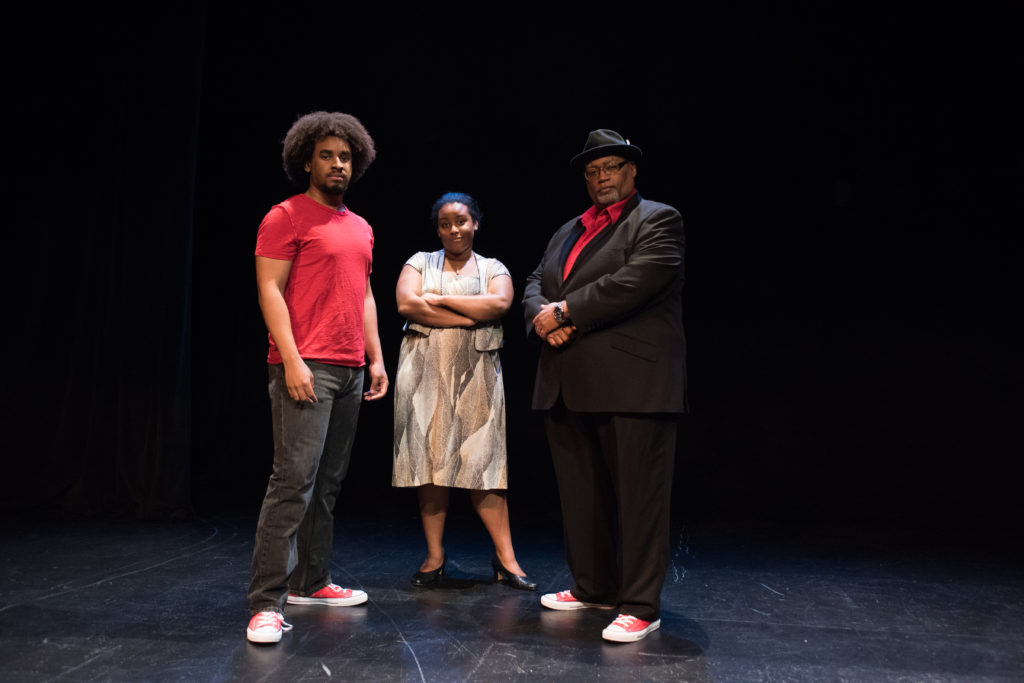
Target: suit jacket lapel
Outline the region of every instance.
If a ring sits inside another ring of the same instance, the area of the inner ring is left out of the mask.
[[[625,206],[617,221],[613,224],[606,227],[581,250],[568,277],[562,283],[559,277],[560,283],[567,290],[571,282],[587,261],[595,252],[601,249],[615,231],[628,217],[638,205],[641,199],[638,191]],[[572,246],[583,232],[582,221],[578,220],[576,228],[579,232],[574,240],[567,240],[567,246],[563,246],[559,274],[564,270],[565,261]]]
[[[563,280],[562,275],[568,254],[573,244],[577,241],[583,230],[581,222],[577,219],[575,225],[567,232],[561,244],[557,246],[558,256],[553,263],[549,264],[543,276],[546,290],[555,292],[555,297],[551,300],[559,300],[563,289]]]

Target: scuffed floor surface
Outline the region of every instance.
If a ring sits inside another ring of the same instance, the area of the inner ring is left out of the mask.
[[[558,524],[512,521],[518,559],[542,590],[528,594],[491,582],[489,560],[492,552],[481,524],[469,515],[453,515],[446,538],[450,577],[443,589],[412,589],[408,578],[421,562],[423,543],[414,509],[383,519],[338,519],[333,567],[335,582],[368,591],[369,603],[349,608],[289,607],[286,618],[295,626],[276,646],[256,646],[245,641],[246,591],[256,514],[213,516],[182,523],[4,518],[0,524],[4,560],[0,572],[0,681],[489,681],[513,679],[535,681],[1016,681],[1024,679],[1024,573],[1015,558],[977,543],[967,550],[897,539],[866,541],[855,531],[823,533],[678,526],[664,593],[662,628],[640,643],[608,644],[599,635],[613,615],[601,611],[553,612],[538,605],[540,593],[570,588]]]

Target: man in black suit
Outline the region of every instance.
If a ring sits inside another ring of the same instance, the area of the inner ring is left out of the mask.
[[[642,199],[636,191],[635,180],[642,151],[613,130],[592,130],[582,151],[569,162],[572,168],[583,175],[593,206],[561,227],[550,240],[540,263],[527,280],[523,302],[528,334],[534,334],[542,341],[532,408],[545,411],[545,425],[560,493],[567,559],[575,584],[568,590],[542,596],[543,606],[560,610],[600,607],[618,610],[618,617],[601,633],[606,640],[629,642],[642,639],[660,626],[660,595],[669,558],[669,512],[678,418],[685,410],[685,341],[682,322],[684,231],[680,213],[670,206]]]

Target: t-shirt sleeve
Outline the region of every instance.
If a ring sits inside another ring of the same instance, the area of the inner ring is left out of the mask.
[[[369,277],[373,270],[373,261],[372,257],[374,244],[374,234],[371,226],[367,222],[366,225],[369,234],[370,244],[370,257],[369,261],[367,265],[367,277]]]
[[[266,215],[260,225],[257,236],[255,255],[273,259],[293,261],[298,252],[298,246],[293,223],[287,211],[282,206],[274,206]]]
[[[495,277],[503,275],[511,277],[510,273],[505,265],[496,259],[489,259],[488,269],[486,273],[488,282]]]
[[[422,274],[425,268],[426,256],[426,252],[417,252],[406,261],[404,265],[409,265]]]

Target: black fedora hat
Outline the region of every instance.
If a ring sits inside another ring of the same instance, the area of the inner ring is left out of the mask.
[[[599,129],[590,132],[582,152],[573,157],[570,161],[570,166],[576,171],[582,171],[586,163],[593,159],[614,155],[621,156],[630,161],[637,162],[642,158],[642,150],[625,139],[618,132],[608,129]]]

